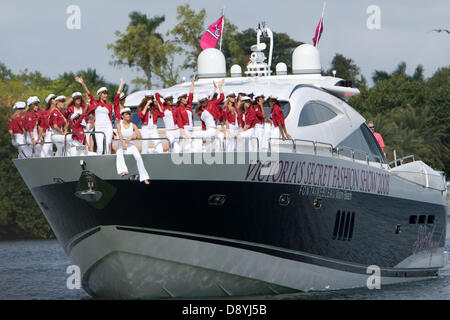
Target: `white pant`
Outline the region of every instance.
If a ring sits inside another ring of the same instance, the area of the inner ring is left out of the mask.
[[[205,139],[206,141],[204,148],[204,152],[209,152],[218,151],[215,144],[216,141],[218,136],[218,132],[216,128],[208,128],[210,129],[195,132],[194,135],[195,138],[193,142],[194,148],[194,152],[199,153],[203,152],[203,146],[202,148],[203,140],[201,139]]]
[[[255,132],[253,128],[239,134],[238,148],[240,152],[245,152],[247,148],[246,147],[247,143],[248,145],[248,151],[251,152],[256,152],[257,150],[257,143],[255,138],[254,140],[255,134],[254,136]]]
[[[18,158],[22,159],[25,158],[24,150],[24,146],[20,146],[20,145],[24,145],[26,143],[25,138],[23,134],[14,134],[14,138],[13,145],[16,144],[16,146],[18,149]]]
[[[105,154],[111,154],[111,147],[113,135],[113,131],[112,126],[107,127],[101,126],[96,126],[95,129],[96,132],[102,132],[105,134],[99,133],[95,133],[95,137],[97,146],[97,153],[98,155],[102,155],[104,150],[103,151],[104,146],[103,141],[105,137],[106,139],[106,147]]]
[[[178,139],[176,142],[176,139],[180,137],[180,133],[179,129],[175,130],[167,130],[166,128],[166,136],[169,140],[171,146],[173,143],[173,147],[172,152],[179,153],[180,153],[181,149]]]
[[[45,133],[44,142],[41,152],[41,157],[45,158],[46,157],[53,157],[53,150],[52,137],[52,133],[50,129],[48,129]]]
[[[155,126],[154,128],[150,128],[146,126],[142,126],[141,130],[141,134],[143,139],[158,139],[160,138],[158,134],[157,127]],[[149,142],[153,142],[154,146],[154,150],[158,153],[162,153],[163,151],[163,147],[161,141],[162,140],[151,140],[153,141],[147,140],[143,140],[142,143],[142,154],[147,154],[148,152],[148,148]]]
[[[122,149],[124,148],[120,145],[116,153],[116,161],[117,171],[120,176],[122,174],[129,171],[125,163],[124,154],[132,154],[136,161],[138,169],[140,180],[142,182],[149,179],[149,176],[146,170],[141,156],[137,148],[132,144],[127,144],[127,150]]]
[[[230,124],[229,127],[230,128],[229,131],[230,136],[229,139],[226,139],[226,151],[229,152],[235,152],[236,150],[236,143],[239,132],[239,126],[234,126]]]
[[[69,150],[71,146],[72,140],[72,136],[70,135],[65,136],[60,134],[55,134],[55,132],[54,131],[51,137],[52,142],[56,145],[57,148],[56,157],[62,157],[64,154],[64,147],[66,147],[66,150]]]
[[[39,144],[35,144],[37,145],[33,146],[33,141],[29,132],[26,132],[26,140],[28,145],[25,148],[25,153],[27,158],[36,157],[40,157],[41,151],[41,145]],[[35,138],[38,138],[38,132],[36,126],[33,131],[33,134]]]
[[[258,124],[257,124],[254,129],[254,136],[259,140],[254,139],[255,141],[255,143],[259,143],[259,149],[262,150],[266,150],[267,148],[267,142],[265,138],[265,129],[264,125]]]

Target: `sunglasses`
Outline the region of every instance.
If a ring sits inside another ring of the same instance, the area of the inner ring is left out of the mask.
[[[374,129],[374,126],[369,126],[370,129]]]

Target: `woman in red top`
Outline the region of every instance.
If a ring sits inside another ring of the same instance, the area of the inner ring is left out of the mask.
[[[13,108],[13,112],[9,119],[9,132],[11,136],[12,141],[12,145],[18,148],[19,154],[19,158],[25,158],[23,151],[24,151],[25,139],[23,123],[24,119],[24,111],[26,107],[26,102],[16,102]]]
[[[277,99],[273,97],[269,97],[268,102],[271,108],[271,112],[270,113],[272,130],[271,133],[271,139],[280,139],[280,135],[283,140],[291,139],[291,136],[287,132],[285,124],[285,118],[282,110],[280,107]]]
[[[156,100],[156,104],[163,115],[163,119],[165,126],[165,130],[166,136],[169,140],[170,144],[173,145],[173,151],[178,154],[181,150],[179,143],[176,139],[180,138],[180,134],[184,138],[189,139],[190,137],[184,129],[184,122],[177,109],[172,104],[173,99],[170,95],[164,99],[164,104],[161,100],[161,97],[159,93],[156,93],[155,96]]]
[[[103,154],[104,148],[103,149],[104,143],[103,139],[106,138],[105,144],[106,146],[106,154],[111,154],[111,148],[113,136],[112,118],[113,116],[113,106],[107,102],[108,93],[108,89],[105,87],[100,88],[97,92],[98,100],[96,100],[89,90],[81,77],[76,77],[75,80],[82,85],[83,88],[88,95],[90,101],[90,105],[86,113],[88,115],[92,113],[95,114],[95,131],[100,133],[95,134],[97,146],[97,152],[99,155]],[[114,104],[116,120],[120,119],[120,104]],[[117,93],[119,96],[123,89],[125,81],[122,77],[120,80],[121,81],[119,89]]]
[[[227,152],[231,152],[234,151],[236,143],[235,139],[236,139],[239,133],[239,115],[238,111],[236,107],[236,95],[233,93],[228,95],[223,108],[223,118],[225,122],[226,130],[225,134],[225,138],[228,139],[226,146]]]
[[[41,150],[41,157],[53,157],[53,153],[52,132],[49,123],[49,119],[50,113],[56,105],[55,98],[57,97],[53,94],[50,94],[45,100],[46,103],[44,109],[39,110],[39,126],[42,131],[43,141],[44,143]]]
[[[33,97],[29,97],[27,101],[28,109],[23,122],[26,136],[27,147],[25,149],[25,154],[27,158],[38,156],[39,157],[41,153],[41,146],[39,143],[42,137],[42,130],[38,129],[39,116],[39,112],[40,100],[35,96]]]
[[[249,141],[249,152],[253,152],[257,151],[257,144],[254,138],[255,136],[254,132],[254,128],[256,124],[256,112],[252,106],[252,102],[250,97],[246,96],[242,98],[241,108],[243,112],[242,115],[242,121],[244,125],[242,132],[239,133],[239,139],[244,139],[240,144],[240,149],[244,150],[243,149],[242,142]]]
[[[65,100],[66,100],[64,96],[59,96],[55,98],[56,106],[50,111],[49,122],[50,127],[52,131],[52,142],[56,145],[57,149],[56,156],[61,158],[63,155],[64,143],[70,145],[71,141],[70,137],[64,137],[67,133],[68,128],[69,124],[63,114],[63,110],[65,105]]]
[[[155,104],[154,95],[147,95],[142,101],[138,108],[138,115],[142,122],[141,133],[143,139],[158,139],[160,138],[158,134],[157,125],[158,119],[164,117],[164,115]],[[158,153],[163,153],[163,147],[160,140],[153,140],[154,150]],[[148,152],[149,140],[142,140],[142,153],[147,154]]]

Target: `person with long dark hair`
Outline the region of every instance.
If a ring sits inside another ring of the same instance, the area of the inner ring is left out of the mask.
[[[173,104],[173,96],[167,96],[164,98],[164,102],[162,102],[160,93],[155,93],[156,104],[160,111],[163,115],[163,119],[165,126],[165,133],[168,140],[171,145],[173,145],[173,151],[177,153],[181,151],[180,143],[175,140],[181,137],[188,139],[191,137],[184,131],[184,124],[183,120],[179,114],[177,110]]]
[[[219,137],[218,136],[217,123],[220,121],[221,117],[220,103],[224,100],[224,96],[223,89],[224,79],[218,85],[220,91],[220,95],[219,99],[211,101],[207,98],[201,99],[197,108],[197,113],[201,119],[202,125],[202,131],[196,132],[194,136],[197,138],[206,139],[206,152],[210,152],[216,149],[212,147],[215,139]],[[200,152],[200,148],[199,144],[196,140],[194,149],[196,152]]]
[[[128,108],[123,108],[121,112],[123,120],[121,123],[117,124],[117,130],[119,137],[120,141],[116,155],[116,161],[117,171],[119,175],[124,176],[128,175],[128,169],[125,162],[124,154],[132,154],[136,161],[138,169],[140,181],[146,184],[150,183],[150,178],[146,170],[141,156],[136,146],[132,142],[132,140],[140,139],[140,134],[139,130],[135,124],[131,123],[131,110]]]
[[[153,95],[147,95],[142,101],[138,108],[138,115],[142,122],[141,133],[143,139],[158,139],[160,138],[158,133],[157,124],[159,118],[163,118],[164,115],[155,104],[155,99]],[[161,141],[155,140],[153,142],[155,152],[159,153],[163,153],[163,147]],[[142,153],[147,155],[149,147],[149,140],[142,140]]]
[[[94,113],[96,119],[95,124],[96,126],[95,131],[100,133],[95,134],[97,146],[97,153],[101,155],[104,151],[103,144],[105,138],[106,150],[106,154],[111,154],[111,148],[113,136],[112,118],[113,116],[113,106],[107,102],[108,93],[108,89],[105,87],[100,88],[97,92],[98,99],[95,99],[89,90],[81,77],[76,77],[75,80],[82,85],[90,100],[90,105],[86,113],[88,114]],[[122,91],[125,82],[123,78],[121,78],[120,86],[118,91]],[[120,110],[115,110],[115,114],[120,114]]]
[[[236,141],[239,131],[239,114],[236,105],[236,95],[233,93],[228,95],[223,108],[224,114],[223,112],[223,117],[225,122],[226,130],[225,134],[226,142],[226,151],[231,152],[235,150]]]
[[[35,96],[28,98],[27,103],[28,107],[27,112],[25,116],[24,122],[24,127],[26,135],[26,140],[27,146],[25,150],[25,154],[27,158],[35,157],[35,156],[39,157],[41,153],[41,146],[39,143],[42,137],[42,132],[38,126],[39,118],[39,114],[38,112],[40,104],[40,100]]]

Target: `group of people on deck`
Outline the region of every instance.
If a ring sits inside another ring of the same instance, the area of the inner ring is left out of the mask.
[[[123,90],[126,81],[122,78],[112,104],[108,103],[108,89],[104,86],[97,91],[97,98],[91,93],[81,77],[76,77],[75,81],[81,84],[85,92],[85,100],[82,93],[76,91],[68,100],[65,96],[47,95],[43,109],[37,96],[29,97],[27,102],[16,102],[9,120],[9,130],[13,145],[19,149],[19,158],[46,157],[54,157],[53,144],[57,150],[55,155],[59,157],[65,154],[70,156],[111,154],[114,150],[117,156],[117,169],[119,174],[124,176],[128,174],[123,154],[132,154],[136,159],[141,180],[149,184],[149,176],[145,169],[140,153],[149,153],[149,141],[153,144],[152,152],[162,153],[168,150],[161,138],[169,140],[174,152],[189,152],[216,151],[215,142],[219,140],[219,131],[225,142],[227,152],[236,151],[236,141],[249,141],[249,151],[255,151],[259,149],[267,149],[268,138],[285,139],[291,138],[286,129],[283,112],[276,97],[268,97],[268,103],[271,107],[270,118],[266,117],[264,106],[267,97],[243,93],[224,95],[223,89],[224,79],[217,84],[213,82],[214,88],[211,96],[199,98],[195,111],[193,108],[195,77],[193,77],[189,93],[180,95],[175,104],[172,96],[162,96],[158,94],[145,96],[138,108],[138,115],[142,123],[141,130],[131,120],[131,109],[124,107],[125,97]],[[202,130],[194,131],[194,111],[201,121]],[[162,119],[165,126],[165,136],[160,136],[157,125],[158,119]],[[132,141],[141,139],[141,151]],[[265,131],[265,123],[270,123],[271,133]],[[119,146],[114,147],[113,140],[115,134]],[[113,129],[113,122],[116,126],[116,133]]]

